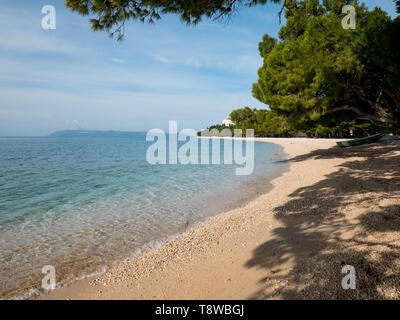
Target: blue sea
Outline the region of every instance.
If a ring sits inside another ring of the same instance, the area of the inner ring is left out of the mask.
[[[144,249],[156,246],[214,215],[241,205],[260,194],[268,191],[271,187],[270,181],[287,168],[280,161],[284,151],[277,145],[265,143],[255,143],[255,169],[253,174],[248,176],[235,176],[236,165],[149,165],[146,160],[146,150],[150,146],[144,133],[138,133],[128,137],[30,138],[0,138],[0,298],[29,297],[41,291],[42,267],[46,265],[55,265],[57,283],[67,283],[91,274],[99,273],[125,259],[133,257]]]

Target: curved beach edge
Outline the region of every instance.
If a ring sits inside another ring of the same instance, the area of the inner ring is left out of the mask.
[[[349,161],[363,161],[369,156],[360,152],[344,156],[336,145],[339,140],[294,138],[256,139],[256,141],[272,143],[282,146],[290,164],[290,169],[272,181],[274,188],[268,193],[260,196],[243,207],[226,212],[213,217],[159,248],[149,251],[130,261],[126,261],[102,275],[79,281],[39,297],[39,299],[62,300],[114,299],[123,300],[161,299],[172,300],[256,299],[319,298],[348,298],[340,295],[340,282],[336,285],[341,276],[341,269],[335,270],[336,263],[343,264],[340,255],[328,255],[331,251],[355,236],[360,212],[360,203],[340,202],[345,196],[335,198],[335,189],[339,188],[338,184],[346,184],[346,175],[329,185],[329,178],[343,171]],[[332,288],[331,292],[322,290],[324,278]],[[313,196],[316,187],[323,190],[322,196]],[[337,276],[328,274],[327,266],[332,267]],[[358,147],[353,150],[368,150],[374,146]],[[361,192],[357,199],[361,200],[365,194]],[[357,190],[353,190],[350,195],[355,196]],[[339,261],[329,261],[332,256]],[[343,241],[332,240],[343,237]],[[395,156],[399,156],[399,152],[395,150]],[[367,195],[370,202],[372,196]]]
[[[246,288],[247,294],[243,291],[243,287],[236,291],[232,285],[232,278],[237,282],[249,282],[248,278],[254,271],[245,267],[245,263],[251,258],[251,253],[257,245],[265,240],[265,231],[269,231],[278,226],[273,218],[273,208],[285,202],[290,185],[294,190],[293,179],[298,176],[299,170],[292,164],[287,172],[270,182],[275,186],[271,191],[251,201],[243,207],[222,213],[183,233],[176,239],[165,244],[160,248],[151,250],[129,261],[122,262],[115,268],[110,269],[102,275],[97,277],[89,277],[57,289],[51,293],[41,295],[39,299],[83,300],[100,299],[168,299],[246,299],[253,289]],[[332,148],[338,140],[277,138],[255,138],[255,141],[272,143],[282,146],[288,158],[281,161],[319,149]],[[257,230],[260,225],[267,226],[267,230]],[[238,272],[244,272],[237,276]]]

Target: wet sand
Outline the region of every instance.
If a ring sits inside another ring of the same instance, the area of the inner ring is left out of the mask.
[[[339,150],[334,140],[287,139],[256,139],[284,146],[291,169],[273,181],[275,188],[270,192],[250,202],[246,206],[221,214],[186,232],[177,239],[108,271],[104,275],[76,282],[39,298],[44,299],[319,299],[400,299],[400,151],[399,142],[382,143]],[[357,290],[342,290],[342,268],[346,265],[355,266]]]

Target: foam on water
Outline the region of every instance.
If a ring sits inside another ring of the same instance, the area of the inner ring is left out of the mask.
[[[255,143],[255,170],[253,175],[241,177],[235,175],[236,166],[223,165],[171,166],[151,166],[146,162],[145,157],[147,146],[144,133],[136,136],[124,138],[0,138],[0,297],[7,298],[19,296],[24,298],[36,294],[43,276],[41,270],[44,265],[55,265],[57,282],[66,283],[97,272],[103,272],[105,268],[125,259],[147,245],[157,243],[177,234],[212,215],[240,204],[269,189],[269,180],[284,169],[285,165],[272,161],[281,150],[279,146],[263,143]]]

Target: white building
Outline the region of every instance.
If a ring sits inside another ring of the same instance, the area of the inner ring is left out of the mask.
[[[228,118],[228,119],[223,120],[222,125],[223,125],[227,127],[235,126],[235,124],[232,120]]]

